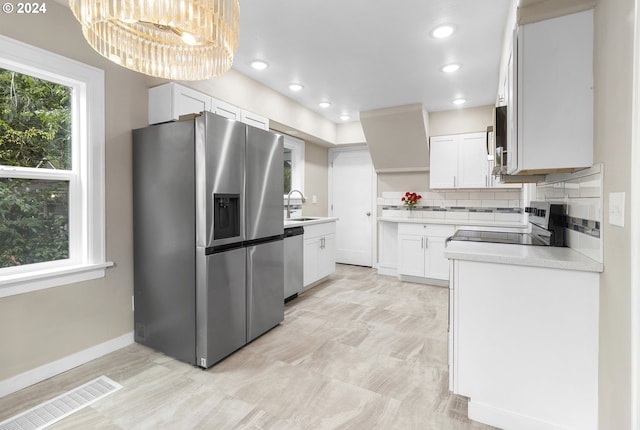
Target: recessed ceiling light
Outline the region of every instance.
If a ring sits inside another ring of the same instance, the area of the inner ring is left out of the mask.
[[[455,64],[449,64],[442,67],[441,70],[442,71],[446,73],[451,73],[455,72],[461,68],[461,64],[457,64],[453,63]]]
[[[289,89],[292,91],[296,92],[301,90],[304,88],[303,85],[302,85],[298,83],[292,83],[289,85]]]
[[[332,105],[331,104],[331,103],[327,101],[323,101],[319,103],[319,106],[322,108],[327,108]]]
[[[436,28],[431,32],[431,36],[438,39],[445,38],[450,36],[454,33],[455,29],[452,25],[443,25]]]
[[[263,70],[267,68],[269,64],[264,61],[260,60],[255,60],[251,63],[251,67],[254,69],[259,70]]]
[[[456,105],[461,105],[467,102],[467,100],[463,98],[453,99],[452,103]]]
[[[345,114],[344,114],[340,116],[340,118],[342,121],[346,121],[350,119],[350,116]]]

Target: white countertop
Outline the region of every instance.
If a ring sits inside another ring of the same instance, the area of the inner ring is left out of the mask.
[[[452,219],[442,219],[420,218],[408,218],[386,217],[379,217],[378,221],[402,223],[431,224],[467,226],[497,227],[500,228],[510,228],[527,229],[528,225],[527,224],[504,221],[492,221]]]
[[[457,241],[448,241],[444,252],[445,256],[450,259],[528,266],[552,268],[581,271],[598,272],[603,272],[604,268],[602,263],[597,262],[570,248],[562,247],[535,246]]]
[[[339,219],[336,217],[306,217],[295,217],[291,219],[284,219],[284,229],[288,228],[293,227],[317,224],[337,221]]]

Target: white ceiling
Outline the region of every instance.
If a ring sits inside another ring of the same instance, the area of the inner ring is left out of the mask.
[[[241,37],[233,68],[339,124],[341,114],[345,113],[358,120],[360,111],[417,103],[422,103],[429,112],[457,109],[450,101],[462,97],[469,101],[461,107],[469,107],[493,104],[497,93],[500,57],[508,11],[513,0],[401,0],[393,1],[371,0],[240,0],[241,14]],[[434,39],[429,33],[439,24],[453,24],[457,31],[448,39]],[[460,63],[463,67],[452,75],[441,72],[440,68],[449,63]],[[266,70],[256,71],[249,66],[254,59],[262,59],[271,65]],[[287,88],[292,81],[305,85],[302,91],[294,93]],[[317,105],[323,99],[333,104],[324,110]]]

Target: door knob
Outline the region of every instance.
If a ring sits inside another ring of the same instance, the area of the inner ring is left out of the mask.
[[[371,216],[371,212],[367,212],[366,214],[367,216]]]

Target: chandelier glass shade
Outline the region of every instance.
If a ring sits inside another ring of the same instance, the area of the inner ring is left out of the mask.
[[[224,74],[232,65],[233,57],[239,43],[239,0],[68,0],[75,17],[81,24],[84,37],[97,52],[110,60],[127,68],[149,75],[174,80],[205,80]]]

